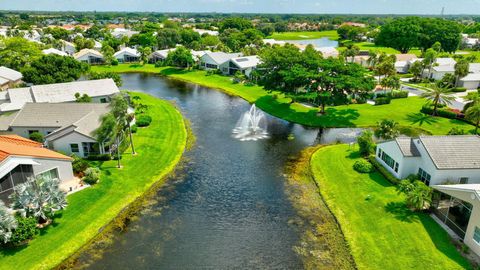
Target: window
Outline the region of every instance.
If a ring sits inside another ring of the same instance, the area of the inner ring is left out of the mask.
[[[399,166],[398,162],[395,162],[394,171],[397,172],[398,172],[398,168]]]
[[[105,98],[101,98],[100,101],[102,103],[107,103],[107,99]]]
[[[54,168],[52,169],[39,174],[38,176],[43,177],[46,179],[58,179],[58,172],[57,168]]]
[[[390,157],[389,155],[382,151],[381,155],[381,159],[391,168],[394,169],[397,173],[398,171],[398,165],[395,164],[398,164],[395,160]],[[396,166],[396,170],[395,169]]]
[[[480,228],[476,227],[475,228],[473,236],[474,241],[478,244],[480,244]]]
[[[38,130],[28,130],[28,134],[31,135],[33,133],[37,133],[40,131]]]
[[[206,68],[215,69],[219,68],[218,67],[217,65],[207,63],[205,64]]]
[[[418,175],[419,176],[421,181],[422,181],[428,186],[429,186],[431,178],[431,175],[429,174],[421,168],[419,168]]]
[[[378,151],[378,156],[380,159],[382,155],[382,151],[380,148]]]
[[[70,144],[71,152],[74,153],[79,153],[79,145],[77,144]]]
[[[461,177],[459,180],[459,184],[468,184],[468,182],[469,178],[467,177]]]

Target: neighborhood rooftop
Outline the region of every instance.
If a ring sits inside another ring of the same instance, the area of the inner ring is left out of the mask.
[[[0,68],[0,77],[9,81],[16,81],[22,79],[22,74],[19,72],[15,70],[2,66]]]
[[[463,136],[420,136],[419,139],[424,146],[433,162],[438,169],[480,169],[480,137],[473,135],[465,135]]]
[[[401,151],[404,156],[420,156],[420,154],[418,150],[414,144],[413,139],[409,137],[399,137],[395,139]]]
[[[17,135],[0,135],[0,162],[2,162],[8,158],[12,156],[21,157],[35,157],[39,158],[60,159],[70,160],[71,158],[62,154],[53,151],[43,147],[41,143],[39,143],[29,140]],[[1,173],[4,175],[2,172],[6,169],[4,167]],[[15,163],[14,166],[19,165]]]

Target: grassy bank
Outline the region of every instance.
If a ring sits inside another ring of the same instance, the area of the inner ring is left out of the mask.
[[[318,109],[291,102],[290,98],[284,98],[282,93],[267,91],[258,86],[246,86],[242,84],[233,84],[230,77],[215,75],[206,76],[206,72],[197,70],[189,71],[163,67],[155,69],[152,64],[143,66],[123,64],[116,66],[95,66],[91,68],[96,71],[131,72],[147,72],[159,74],[221,90],[229,94],[241,97],[249,102],[254,103],[260,108],[270,114],[289,121],[315,127],[364,127],[373,126],[382,119],[393,119],[402,125],[424,130],[432,134],[446,134],[454,127],[473,132],[473,126],[461,121],[425,115],[419,112],[425,101],[419,97],[411,97],[407,99],[394,99],[390,105],[374,106],[368,104],[346,105],[327,108],[327,115],[317,116]]]
[[[42,234],[32,241],[26,247],[15,250],[2,250],[0,254],[0,269],[49,269],[57,265],[74,253],[98,234],[100,230],[120,213],[123,209],[146,191],[155,183],[162,180],[167,174],[171,172],[179,161],[185,148],[187,135],[184,122],[180,113],[169,103],[145,94],[132,93],[133,96],[139,96],[142,103],[149,106],[149,113],[153,119],[152,124],[147,128],[141,128],[134,136],[135,147],[138,154],[133,157],[127,150],[122,159],[123,169],[116,169],[116,161],[108,161],[100,165],[102,172],[101,182],[93,187],[68,196],[68,207]]]
[[[346,239],[350,246],[356,263],[359,269],[469,269],[469,264],[459,253],[451,242],[446,232],[426,214],[412,212],[404,205],[404,197],[398,194],[395,188],[382,176],[377,172],[369,174],[360,174],[352,169],[353,163],[360,158],[356,151],[352,150],[346,145],[337,145],[321,148],[312,156],[311,167],[315,180],[320,187],[320,193],[340,223]]]
[[[336,40],[338,39],[338,35],[335,29],[330,31],[315,31],[293,32],[276,32],[274,33],[270,36],[267,38],[272,38],[276,40],[295,40],[316,39],[325,37],[332,40]]]

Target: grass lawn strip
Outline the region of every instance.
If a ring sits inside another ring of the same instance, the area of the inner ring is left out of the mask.
[[[155,183],[162,180],[168,173],[172,172],[175,166],[180,160],[185,148],[187,136],[186,128],[180,113],[174,106],[169,103],[145,94],[137,93],[131,95],[141,97],[141,103],[149,106],[148,113],[154,119],[148,128],[139,128],[138,133],[134,135],[134,142],[138,154],[133,156],[126,151],[122,159],[123,169],[116,169],[116,161],[105,162],[100,166],[102,174],[100,183],[91,188],[68,196],[69,206],[52,224],[27,246],[14,251],[4,249],[0,253],[0,269],[51,269],[73,254],[90,240],[98,234],[100,229],[112,220],[127,206],[146,191]]]
[[[410,97],[406,99],[394,99],[389,105],[374,106],[367,104],[344,105],[333,107],[327,107],[327,114],[318,117],[318,108],[308,107],[298,103],[291,103],[291,98],[285,98],[281,92],[267,91],[259,86],[246,86],[242,84],[234,84],[229,76],[213,75],[206,76],[206,72],[201,70],[186,71],[167,67],[155,68],[151,65],[136,65],[122,64],[117,66],[95,66],[91,68],[95,71],[132,72],[146,72],[160,74],[177,79],[221,90],[231,95],[239,96],[251,103],[255,103],[259,108],[272,115],[293,122],[314,127],[366,127],[375,126],[381,119],[392,119],[404,126],[410,126],[418,129],[422,129],[434,135],[445,135],[454,127],[470,132],[475,129],[472,125],[458,120],[434,117],[420,113],[421,107],[425,104],[425,100],[419,97]]]
[[[315,181],[319,184],[321,194],[339,222],[346,239],[350,246],[356,263],[359,269],[469,269],[470,265],[455,248],[446,232],[426,214],[412,212],[405,206],[403,195],[399,195],[394,187],[380,173],[360,174],[352,168],[354,162],[360,158],[357,151],[349,149],[349,145],[336,145],[320,148],[311,158],[311,168]]]

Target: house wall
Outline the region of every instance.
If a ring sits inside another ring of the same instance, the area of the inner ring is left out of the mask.
[[[207,54],[204,54],[200,59],[200,67],[203,69],[220,69],[216,62]],[[206,66],[207,64],[214,65],[215,67],[216,68],[211,68]]]
[[[11,129],[12,133],[16,134],[25,138],[29,138],[29,130],[36,130],[45,136],[59,128],[60,127],[11,127]]]
[[[441,80],[444,76],[446,74],[453,74],[453,72],[440,72],[432,70],[431,78],[432,78],[436,80]]]
[[[91,138],[85,136],[76,132],[72,132],[55,140],[51,141],[48,142],[49,148],[56,150],[54,151],[59,151],[66,154],[67,155],[75,154],[81,157],[86,157],[86,155],[83,150],[82,146],[82,142],[90,142],[95,143],[96,141]],[[70,144],[78,144],[79,148],[79,152],[74,154],[71,150]]]
[[[37,175],[46,171],[50,170],[54,168],[57,168],[59,178],[61,181],[70,180],[74,178],[72,166],[72,162],[69,160],[44,159],[43,159],[35,158],[35,162],[36,161],[41,164],[37,165],[33,165],[33,171],[35,175]]]
[[[230,61],[226,61],[225,63],[219,65],[219,70],[224,74],[229,74],[230,69],[229,64],[230,66]]]
[[[409,175],[404,173],[409,170],[409,162],[405,162],[406,158],[403,155],[395,141],[389,141],[377,145],[376,154],[376,160],[386,168],[394,176],[399,179],[403,179]],[[399,164],[398,172],[396,172],[382,160],[379,156],[379,151],[381,150],[387,154]]]
[[[462,87],[464,87],[468,90],[474,90],[478,88],[480,84],[480,81],[462,81]]]

